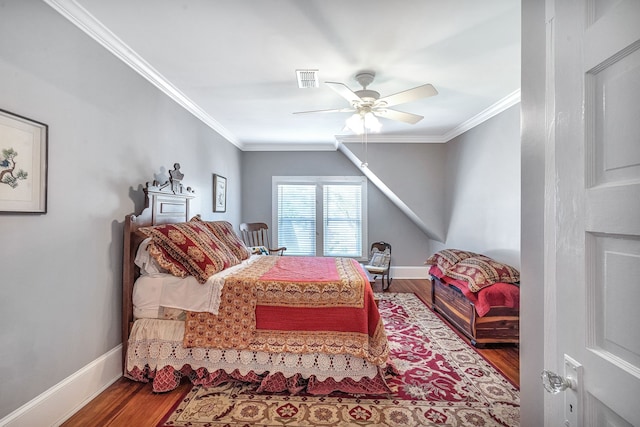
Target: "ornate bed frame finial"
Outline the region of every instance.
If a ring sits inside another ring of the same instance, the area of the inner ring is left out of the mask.
[[[180,170],[180,163],[174,163],[174,169],[169,171],[169,180],[162,184],[160,184],[155,179],[151,185],[147,182],[145,190],[146,193],[153,192],[168,193],[168,190],[177,195],[194,193],[191,187],[184,188],[181,182],[185,175]]]
[[[174,170],[170,171],[169,172],[172,191],[175,193],[179,193],[181,189],[181,182],[184,176],[184,174],[180,172],[180,164],[175,162],[174,166]]]

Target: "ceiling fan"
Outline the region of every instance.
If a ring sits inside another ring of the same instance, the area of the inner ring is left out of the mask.
[[[362,86],[362,90],[353,91],[343,83],[335,82],[325,82],[330,88],[350,102],[350,107],[338,109],[318,110],[297,112],[293,114],[320,113],[345,112],[353,112],[355,119],[365,123],[368,128],[367,118],[371,118],[377,122],[372,116],[381,117],[410,124],[414,124],[422,120],[423,116],[391,109],[389,107],[436,95],[438,94],[437,90],[430,84],[423,85],[381,98],[378,91],[366,89],[375,79],[375,73],[371,71],[362,71],[355,76],[357,82]],[[353,128],[347,124],[348,127]]]

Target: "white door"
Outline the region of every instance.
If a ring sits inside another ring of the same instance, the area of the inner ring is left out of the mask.
[[[582,365],[582,377],[577,390],[557,394],[545,401],[546,425],[621,426],[640,426],[640,0],[554,0],[555,11],[551,22],[555,83],[555,143],[555,205],[546,219],[555,222],[555,235],[545,240],[547,253],[555,253],[555,312],[546,312],[546,318],[555,320],[557,331],[556,341],[545,336],[545,348],[556,351],[555,369],[562,373],[565,353]]]

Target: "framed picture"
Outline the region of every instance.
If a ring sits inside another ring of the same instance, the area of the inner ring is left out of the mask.
[[[226,212],[226,200],[227,180],[225,177],[215,174],[213,176],[213,212]]]
[[[0,212],[33,213],[46,213],[47,205],[47,165],[48,143],[48,126],[44,124],[0,109]]]

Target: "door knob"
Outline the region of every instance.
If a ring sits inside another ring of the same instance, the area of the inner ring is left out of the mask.
[[[553,372],[547,370],[543,370],[541,374],[543,385],[546,391],[552,394],[556,394],[567,389],[575,389],[575,385],[574,381],[570,378],[563,377]]]

